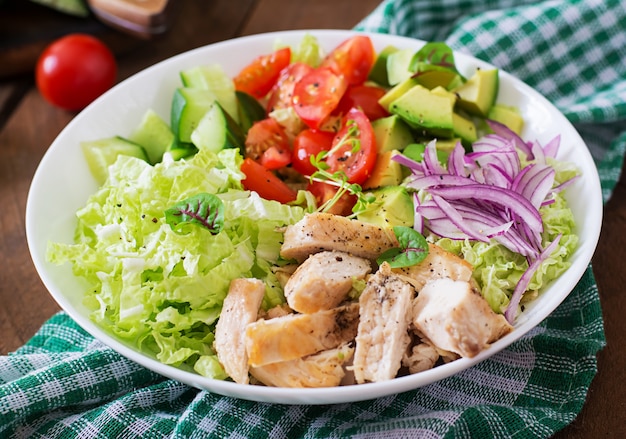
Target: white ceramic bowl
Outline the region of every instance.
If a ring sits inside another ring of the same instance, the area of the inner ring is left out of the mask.
[[[549,315],[568,295],[582,276],[590,261],[599,238],[602,216],[602,205],[599,178],[590,153],[578,133],[559,111],[537,92],[505,72],[501,72],[498,102],[517,106],[526,120],[524,138],[546,142],[557,134],[562,136],[559,158],[577,164],[583,177],[567,190],[567,197],[577,222],[580,245],[571,259],[572,267],[544,291],[516,321],[515,330],[472,359],[461,359],[424,372],[383,382],[332,388],[294,389],[245,385],[210,379],[163,364],[147,354],[109,334],[89,319],[89,311],[82,303],[82,288],[79,280],[72,273],[70,265],[56,266],[45,261],[45,253],[48,240],[72,243],[75,225],[75,213],[98,188],[88,169],[79,145],[80,141],[119,134],[127,135],[137,126],[145,110],[151,107],[168,121],[172,93],[179,84],[179,71],[206,63],[218,63],[230,74],[234,75],[257,55],[271,51],[276,40],[295,45],[307,31],[316,36],[324,49],[329,50],[354,33],[350,31],[324,30],[311,30],[270,33],[234,39],[192,50],[157,64],[124,81],[107,92],[74,118],[54,141],[43,158],[34,176],[26,207],[26,228],[28,244],[36,268],[43,282],[59,305],[85,330],[124,356],[156,372],[195,387],[221,394],[250,400],[291,404],[325,404],[364,400],[415,389],[452,375],[488,358],[517,340]],[[387,35],[370,34],[377,51],[390,44],[400,48],[410,47],[417,49],[425,43],[419,40]],[[460,71],[469,76],[477,67],[490,68],[488,64],[464,54],[456,53],[456,61]]]

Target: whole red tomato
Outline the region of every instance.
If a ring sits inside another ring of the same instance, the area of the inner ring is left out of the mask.
[[[43,51],[38,60],[35,73],[37,87],[44,98],[53,105],[69,110],[81,110],[107,90],[116,82],[117,66],[114,56],[107,46],[98,39],[92,36],[84,34],[69,34],[53,42]]]

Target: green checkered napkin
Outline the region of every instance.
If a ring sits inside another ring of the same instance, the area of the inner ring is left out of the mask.
[[[500,354],[459,374],[417,390],[365,402],[324,406],[278,405],[245,401],[200,391],[159,376],[122,357],[85,333],[64,312],[52,317],[28,343],[10,356],[0,357],[0,436],[25,438],[98,437],[252,437],[256,438],[337,437],[424,437],[433,438],[548,437],[571,422],[580,411],[596,368],[596,354],[605,344],[602,317],[596,283],[590,266],[579,284],[562,305],[540,325]],[[626,144],[626,62],[626,8],[621,0],[548,1],[536,2],[517,0],[436,0],[386,1],[358,25],[358,29],[406,35],[430,41],[443,40],[454,48],[486,60],[522,79],[548,97],[574,124],[589,145],[601,175],[604,201],[608,199],[620,173]]]

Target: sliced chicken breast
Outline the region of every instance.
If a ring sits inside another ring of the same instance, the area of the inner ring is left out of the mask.
[[[340,384],[345,375],[344,363],[350,360],[354,352],[354,348],[347,344],[343,344],[342,346],[302,358],[250,368],[251,375],[266,386],[301,388],[310,387],[332,387]]]
[[[284,292],[287,302],[292,309],[302,313],[310,313],[334,308],[346,299],[353,285],[353,279],[364,279],[371,271],[371,265],[369,260],[338,251],[325,251],[312,255],[303,262],[285,284]]]
[[[392,273],[385,273],[385,268],[389,265],[385,263],[380,271],[370,277],[359,299],[360,315],[353,365],[354,375],[357,383],[376,382],[392,379],[396,376],[401,364],[402,357],[410,342],[408,329],[411,318],[411,302],[415,293],[414,289],[411,285]]]
[[[433,368],[439,359],[440,355],[436,348],[428,341],[419,341],[409,348],[402,359],[402,365],[408,369],[410,374],[413,374]]]
[[[405,277],[407,281],[411,282],[417,291],[419,292],[426,283],[434,279],[447,278],[454,280],[470,281],[472,276],[473,268],[471,264],[462,258],[434,244],[429,244],[429,251],[427,256],[423,261],[418,264],[407,267],[391,269],[398,275]]]
[[[456,353],[464,357],[473,357],[492,343],[512,331],[513,327],[508,323],[503,315],[494,312],[483,297],[472,288],[470,283],[466,281],[457,281],[447,278],[431,280],[421,290],[413,302],[413,322],[416,328],[438,348]]]
[[[293,314],[268,320],[259,320],[248,325],[245,332],[245,343],[249,361],[249,365],[257,367],[272,363],[292,360],[333,348],[353,340],[356,335],[359,317],[359,304],[355,302],[329,310],[325,310],[310,314]]]
[[[226,372],[236,383],[245,384],[249,383],[248,364],[248,359],[245,346],[245,329],[248,324],[257,320],[257,316],[265,291],[265,285],[263,281],[253,278],[242,278],[231,281],[228,293],[224,301],[221,313],[216,325],[214,345],[218,359]]]
[[[307,215],[296,224],[287,226],[284,233],[284,241],[281,248],[281,254],[284,258],[297,260],[302,263],[309,255],[322,251],[342,251],[356,256],[374,260],[383,252],[390,248],[397,247],[398,243],[392,229],[383,228],[341,216],[324,213],[313,213]]]

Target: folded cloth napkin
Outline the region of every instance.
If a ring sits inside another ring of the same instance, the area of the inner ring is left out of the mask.
[[[571,422],[581,409],[596,368],[596,354],[605,344],[602,316],[597,288],[590,266],[573,292],[545,321],[504,351],[463,372],[420,389],[364,402],[319,406],[266,404],[234,399],[191,388],[148,371],[92,338],[63,312],[53,316],[27,344],[8,356],[0,357],[0,436],[21,438],[110,437],[186,438],[191,437],[375,437],[388,438],[411,437],[481,438],[498,437],[548,437]],[[517,76],[544,94],[575,124],[592,151],[602,178],[603,197],[606,202],[620,174],[626,145],[626,62],[626,7],[620,0],[556,0],[537,2],[518,0],[418,0],[412,1],[386,0],[358,25],[356,29],[405,35],[431,41],[445,41],[453,48],[485,60]]]

